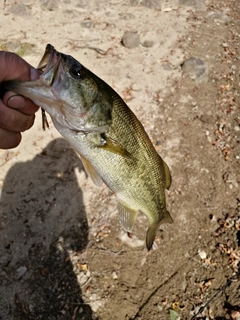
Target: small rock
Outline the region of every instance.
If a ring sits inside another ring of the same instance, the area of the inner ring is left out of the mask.
[[[84,8],[89,5],[89,0],[79,0],[77,4],[76,5],[77,7]]]
[[[210,12],[212,13],[208,14],[208,19],[213,21],[217,23],[221,23],[226,24],[230,23],[231,20],[230,17],[223,13],[215,12]]]
[[[140,42],[140,38],[137,32],[130,31],[126,31],[123,36],[122,40],[122,44],[126,47],[132,49],[130,48],[135,48],[139,46]]]
[[[85,21],[81,23],[81,26],[84,28],[90,28],[88,29],[93,28],[95,27],[95,23],[92,21]]]
[[[13,15],[22,16],[26,16],[30,14],[30,10],[23,4],[16,4],[10,7],[9,12],[15,14]]]
[[[56,11],[58,8],[58,2],[54,0],[42,0],[42,4],[41,7],[43,10],[52,11]]]
[[[162,3],[165,1],[161,0],[143,0],[139,3],[143,6],[151,9],[161,9],[162,7]]]
[[[240,126],[236,125],[235,127],[234,125],[234,131],[235,131],[239,132],[240,130]]]
[[[77,279],[78,283],[82,286],[82,285],[86,284],[86,283],[90,277],[91,275],[90,271],[85,272],[87,273],[83,272],[81,272],[77,275]]]
[[[192,80],[196,80],[202,78],[207,75],[207,65],[201,59],[193,57],[191,57],[183,62],[181,65],[181,67],[185,75],[189,76]]]
[[[140,4],[140,1],[138,0],[130,0],[130,5],[136,6]]]
[[[23,267],[19,267],[16,271],[17,271],[17,277],[18,279],[22,278],[25,274],[27,270],[27,267],[25,266],[21,266]]]
[[[145,47],[149,48],[153,46],[154,44],[154,42],[149,40],[147,40],[145,41],[141,44]]]
[[[131,87],[132,90],[135,91],[141,91],[141,87],[139,87],[139,85],[135,83],[133,83]]]
[[[170,71],[174,69],[174,66],[169,63],[166,63],[162,64],[163,69],[166,71]]]
[[[133,14],[129,13],[127,13],[123,15],[119,18],[121,19],[126,20],[131,20],[136,18]]]
[[[215,120],[213,116],[212,115],[204,114],[199,117],[200,121],[202,121],[204,123],[214,123]]]
[[[199,11],[206,11],[207,8],[203,0],[179,0],[179,5],[187,7],[191,7],[196,10]]]
[[[201,250],[199,250],[198,253],[200,257],[202,260],[206,259],[207,255],[205,251]]]
[[[118,278],[118,276],[116,272],[114,271],[113,270],[112,275],[113,280],[117,280]]]

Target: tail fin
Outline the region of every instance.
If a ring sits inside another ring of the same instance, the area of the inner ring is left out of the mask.
[[[153,224],[149,226],[147,231],[146,238],[146,246],[149,252],[151,250],[156,234],[158,227],[158,225],[154,224]]]
[[[158,224],[154,223],[150,224],[147,231],[146,238],[146,246],[149,251],[151,250],[159,225],[163,223],[173,223],[173,220],[169,212],[167,211],[166,211],[162,220]]]

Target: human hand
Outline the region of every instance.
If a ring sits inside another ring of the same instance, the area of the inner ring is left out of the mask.
[[[28,129],[34,124],[35,114],[39,107],[37,106],[29,99],[10,91],[5,92],[1,92],[1,83],[10,80],[18,80],[23,81],[36,80],[40,77],[40,72],[29,64],[19,56],[13,53],[0,51],[0,149],[7,149],[17,147],[21,140],[21,133]]]

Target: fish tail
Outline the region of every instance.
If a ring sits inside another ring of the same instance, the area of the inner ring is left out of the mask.
[[[173,223],[173,220],[169,212],[166,209],[166,211],[163,218],[160,222],[161,223],[153,223],[149,225],[146,236],[146,246],[149,251],[151,250],[158,228],[162,223]]]
[[[151,250],[156,234],[158,227],[158,225],[154,224],[150,224],[152,225],[149,225],[146,236],[146,246],[149,252]]]

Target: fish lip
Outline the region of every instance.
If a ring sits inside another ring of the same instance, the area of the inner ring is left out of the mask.
[[[44,84],[48,86],[52,85],[55,79],[61,60],[61,53],[60,53],[54,49],[54,48],[51,44],[47,44],[44,55],[39,63],[37,69],[41,71],[42,71],[41,79]]]

